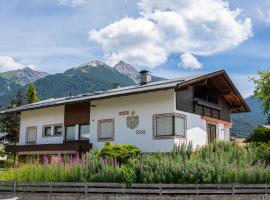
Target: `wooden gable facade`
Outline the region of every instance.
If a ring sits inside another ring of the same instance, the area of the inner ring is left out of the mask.
[[[248,112],[249,109],[244,100],[240,94],[237,90],[228,76],[225,71],[219,71],[209,75],[195,79],[189,82],[185,82],[184,84],[179,84],[176,90],[176,109],[204,116],[229,122],[231,122],[231,113],[238,112]]]

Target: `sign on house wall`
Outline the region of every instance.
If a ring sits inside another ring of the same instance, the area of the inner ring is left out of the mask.
[[[135,111],[132,111],[130,115],[130,116],[127,117],[127,127],[131,129],[134,129],[138,127],[139,123],[139,116],[135,114]]]

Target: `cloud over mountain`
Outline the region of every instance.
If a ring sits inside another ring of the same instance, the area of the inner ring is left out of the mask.
[[[101,45],[104,53],[104,57],[109,64],[114,64],[121,60],[125,60],[134,64],[141,65],[145,65],[149,67],[155,67],[166,62],[169,55],[173,53],[176,54],[192,55],[196,59],[194,56],[199,55],[206,56],[232,48],[238,45],[252,36],[252,26],[250,18],[242,18],[240,9],[230,10],[228,2],[221,0],[165,0],[141,0],[138,5],[140,16],[136,19],[128,17],[124,18],[98,30],[91,30],[88,37]]]
[[[12,57],[6,56],[0,56],[0,72],[2,72],[14,70],[20,69],[25,67],[24,65],[15,61]]]

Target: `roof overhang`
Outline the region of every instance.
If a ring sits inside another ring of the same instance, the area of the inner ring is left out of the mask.
[[[210,85],[210,82],[213,88],[214,86],[224,98],[230,106],[232,114],[233,113],[246,112],[250,112],[250,109],[246,102],[229,77],[227,73],[223,70],[215,72],[214,72],[182,83],[178,84],[177,88],[179,89],[183,87],[186,87],[191,85],[204,84]]]
[[[19,107],[6,110],[0,112],[0,114],[11,112],[20,112],[24,111],[44,108],[49,107],[59,106],[67,104],[86,102],[103,99],[137,94],[158,91],[172,89],[176,90],[191,85],[195,85],[204,81],[215,79],[217,81],[218,81],[217,85],[225,84],[226,88],[224,90],[224,97],[230,105],[233,113],[240,112],[249,112],[250,110],[244,99],[236,88],[231,80],[225,71],[223,70],[207,74],[179,79],[160,81],[141,86],[134,86],[117,89],[106,91],[86,94],[78,95],[79,96],[61,98],[50,101],[42,101],[37,103],[24,105]]]

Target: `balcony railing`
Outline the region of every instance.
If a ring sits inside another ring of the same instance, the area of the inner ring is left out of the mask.
[[[40,144],[20,145],[7,145],[5,148],[5,152],[13,154],[17,154],[17,153],[22,155],[25,154],[52,154],[54,153],[59,154],[57,153],[65,154],[69,154],[84,153],[88,151],[92,148],[92,144],[88,142],[90,141],[88,140],[79,140],[77,141],[64,141],[63,143],[55,144]]]

